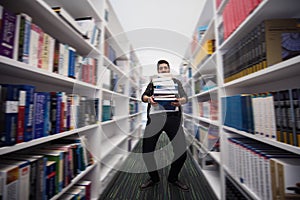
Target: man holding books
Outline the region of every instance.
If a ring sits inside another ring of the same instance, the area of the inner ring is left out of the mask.
[[[140,186],[140,190],[144,190],[150,188],[159,183],[160,179],[157,169],[157,165],[154,156],[155,147],[160,136],[163,131],[166,133],[173,147],[174,156],[168,178],[168,182],[173,185],[184,191],[188,191],[189,187],[180,181],[178,178],[179,173],[182,168],[187,156],[186,149],[186,145],[184,133],[182,125],[182,111],[181,105],[187,102],[187,96],[179,80],[171,77],[169,63],[165,60],[159,60],[157,66],[158,76],[152,79],[148,85],[142,96],[142,102],[148,103],[147,112],[147,123],[144,134],[143,143],[143,157],[150,179]]]

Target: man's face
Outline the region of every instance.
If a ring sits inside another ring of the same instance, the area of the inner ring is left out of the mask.
[[[163,63],[159,65],[158,68],[158,73],[170,73],[170,69],[168,65],[164,63]]]

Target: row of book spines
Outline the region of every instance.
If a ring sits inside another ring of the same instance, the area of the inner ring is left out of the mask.
[[[77,140],[71,139],[69,140],[62,140],[61,144],[47,146],[32,152],[25,151],[18,153],[8,154],[1,157],[1,174],[4,179],[2,179],[1,190],[2,191],[7,194],[10,186],[12,182],[16,182],[17,186],[15,193],[19,196],[17,199],[49,199],[56,194],[62,191],[63,188],[70,184],[73,178],[86,169],[86,167],[94,163],[92,156]],[[6,170],[4,165],[13,165],[18,170]]]
[[[202,117],[207,118],[213,120],[218,120],[218,101],[214,100],[208,100],[210,101],[198,102],[199,110],[199,116]]]
[[[23,13],[16,15],[4,9],[2,19],[3,22],[0,28],[0,55],[7,57],[26,63],[33,67],[44,69],[50,72],[58,73],[69,77],[78,79],[92,84],[96,84],[96,64],[95,59],[85,58],[76,53],[76,50],[67,44],[63,44],[58,41],[45,32],[38,26],[32,22],[31,17]],[[8,34],[12,36],[5,39],[6,38],[3,37]],[[7,28],[9,24],[10,29]]]
[[[237,178],[238,181],[244,184],[259,197],[262,199],[285,199],[285,195],[297,195],[290,191],[287,190],[287,186],[294,187],[299,180],[299,176],[296,177],[297,172],[300,168],[299,155],[293,154],[280,149],[274,149],[274,147],[246,138],[228,138],[228,151],[229,159],[226,164],[233,176]]]
[[[99,99],[87,99],[76,94],[67,94],[64,92],[35,92],[35,86],[27,85],[0,84],[1,99],[0,104],[5,109],[0,113],[1,117],[1,123],[0,127],[1,133],[1,146],[13,145],[17,143],[25,142],[52,134],[56,134],[61,132],[96,123],[98,118],[98,112],[97,107],[99,103]],[[89,122],[85,124],[80,122]],[[88,118],[86,117],[88,112]]]
[[[299,125],[300,117],[299,113],[300,97],[300,89],[291,89],[279,91],[248,95],[238,95],[230,97],[226,97],[222,98],[222,110],[223,108],[222,117],[225,125],[250,133],[266,137],[288,144],[296,146],[300,146],[300,129]]]
[[[263,0],[249,0],[244,2],[237,0],[229,0],[225,6],[223,11],[222,18],[223,16],[224,36],[225,39],[229,37],[236,29],[246,18],[260,3]]]
[[[295,34],[300,32],[298,20],[299,19],[291,18],[289,19],[273,19],[265,20],[260,24],[254,28],[243,38],[236,42],[238,47],[239,48],[233,48],[226,52],[223,57],[224,69],[224,82],[228,82],[242,77],[263,69],[267,68],[267,67],[293,57],[299,55],[298,49],[290,49],[284,50],[283,45],[287,46],[287,42],[293,43],[299,41],[296,39],[291,39],[291,36],[287,37],[288,35],[292,33]],[[285,37],[289,38],[285,41],[282,39]]]

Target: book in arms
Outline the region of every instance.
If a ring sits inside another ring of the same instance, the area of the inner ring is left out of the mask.
[[[177,101],[178,91],[178,84],[174,83],[174,82],[171,76],[163,75],[164,76],[159,76],[152,79],[153,84],[154,88],[154,94],[153,92],[154,97],[154,101],[158,103],[166,110],[174,110],[176,106],[172,106],[171,103]]]

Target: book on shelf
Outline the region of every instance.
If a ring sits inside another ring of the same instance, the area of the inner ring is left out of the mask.
[[[86,37],[85,32],[76,22],[74,18],[62,7],[52,7],[53,11],[55,12],[68,24],[77,32],[81,35],[81,36]]]
[[[17,143],[23,142],[24,141],[25,123],[25,115],[26,97],[26,91],[22,91],[22,89],[19,93],[18,113],[17,124],[16,142]]]
[[[86,200],[90,200],[91,198],[91,190],[92,182],[88,180],[81,180],[79,181],[74,185],[83,186],[85,187],[85,198]]]
[[[18,115],[19,90],[17,85],[6,84],[2,84],[1,87],[1,104],[3,109],[4,107],[4,112],[2,112],[0,121],[1,119],[0,128],[1,130],[0,135],[1,133],[0,142],[0,146],[10,146],[16,144],[17,125]]]
[[[267,19],[255,27],[245,36],[235,42],[239,46],[236,48],[234,47],[229,49],[223,56],[224,81],[226,83],[250,74],[296,56],[300,54],[299,48],[296,44],[300,41],[299,37],[300,29],[298,25],[300,19],[292,18],[290,19]]]
[[[18,168],[18,177],[17,188],[18,198],[15,199],[24,199],[29,200],[30,184],[30,165],[29,161],[16,160],[4,158],[1,158],[0,160],[1,164],[12,165],[17,166]]]
[[[1,180],[0,178],[1,184],[0,183],[1,191],[1,198],[4,199],[10,199],[8,198],[17,199],[19,198],[18,190],[19,174],[19,170],[18,166],[14,165],[8,165],[1,162],[0,166],[0,170]]]
[[[30,39],[29,56],[29,65],[31,65],[33,67],[38,67],[39,65],[39,57],[41,54],[42,49],[42,44],[39,43],[42,41],[42,32],[43,32],[41,28],[37,25],[33,23],[31,23]]]
[[[64,152],[60,150],[42,149],[38,149],[33,153],[34,152],[29,152],[29,154],[37,154],[44,155],[47,159],[49,161],[53,161],[56,163],[55,172],[55,194],[60,192],[61,190],[62,192],[63,184],[63,175],[64,157]]]
[[[50,108],[50,94],[47,92],[37,92],[35,93],[34,94],[34,105],[33,132],[33,139],[35,139],[47,136],[50,134]]]
[[[288,199],[293,197],[294,199],[299,198],[300,198],[300,195],[297,190],[299,186],[299,183],[300,177],[298,172],[300,168],[300,163],[299,158],[272,158],[270,162],[271,176],[272,174],[271,180],[272,178],[272,190],[273,198],[276,199]]]
[[[30,164],[30,194],[29,199],[39,199],[37,198],[45,199],[45,198],[46,192],[45,194],[46,183],[45,176],[46,178],[45,172],[46,174],[45,169],[47,161],[47,158],[43,156],[39,155],[30,155],[22,154],[22,152],[19,152],[10,154],[6,155],[11,159],[18,160],[24,160],[29,162]]]
[[[46,166],[46,176],[44,177],[46,181],[46,186],[45,191],[46,195],[46,199],[50,199],[52,197],[56,194],[58,193],[56,189],[57,179],[57,172],[56,170],[58,163],[54,161],[47,161]]]
[[[24,13],[20,13],[16,15],[16,30],[15,34],[14,51],[14,59],[25,63],[28,64],[29,64],[29,56],[30,38],[31,26],[32,18],[28,15]]]
[[[0,51],[0,55],[10,58],[13,58],[14,54],[15,30],[16,32],[16,15],[0,5]]]

